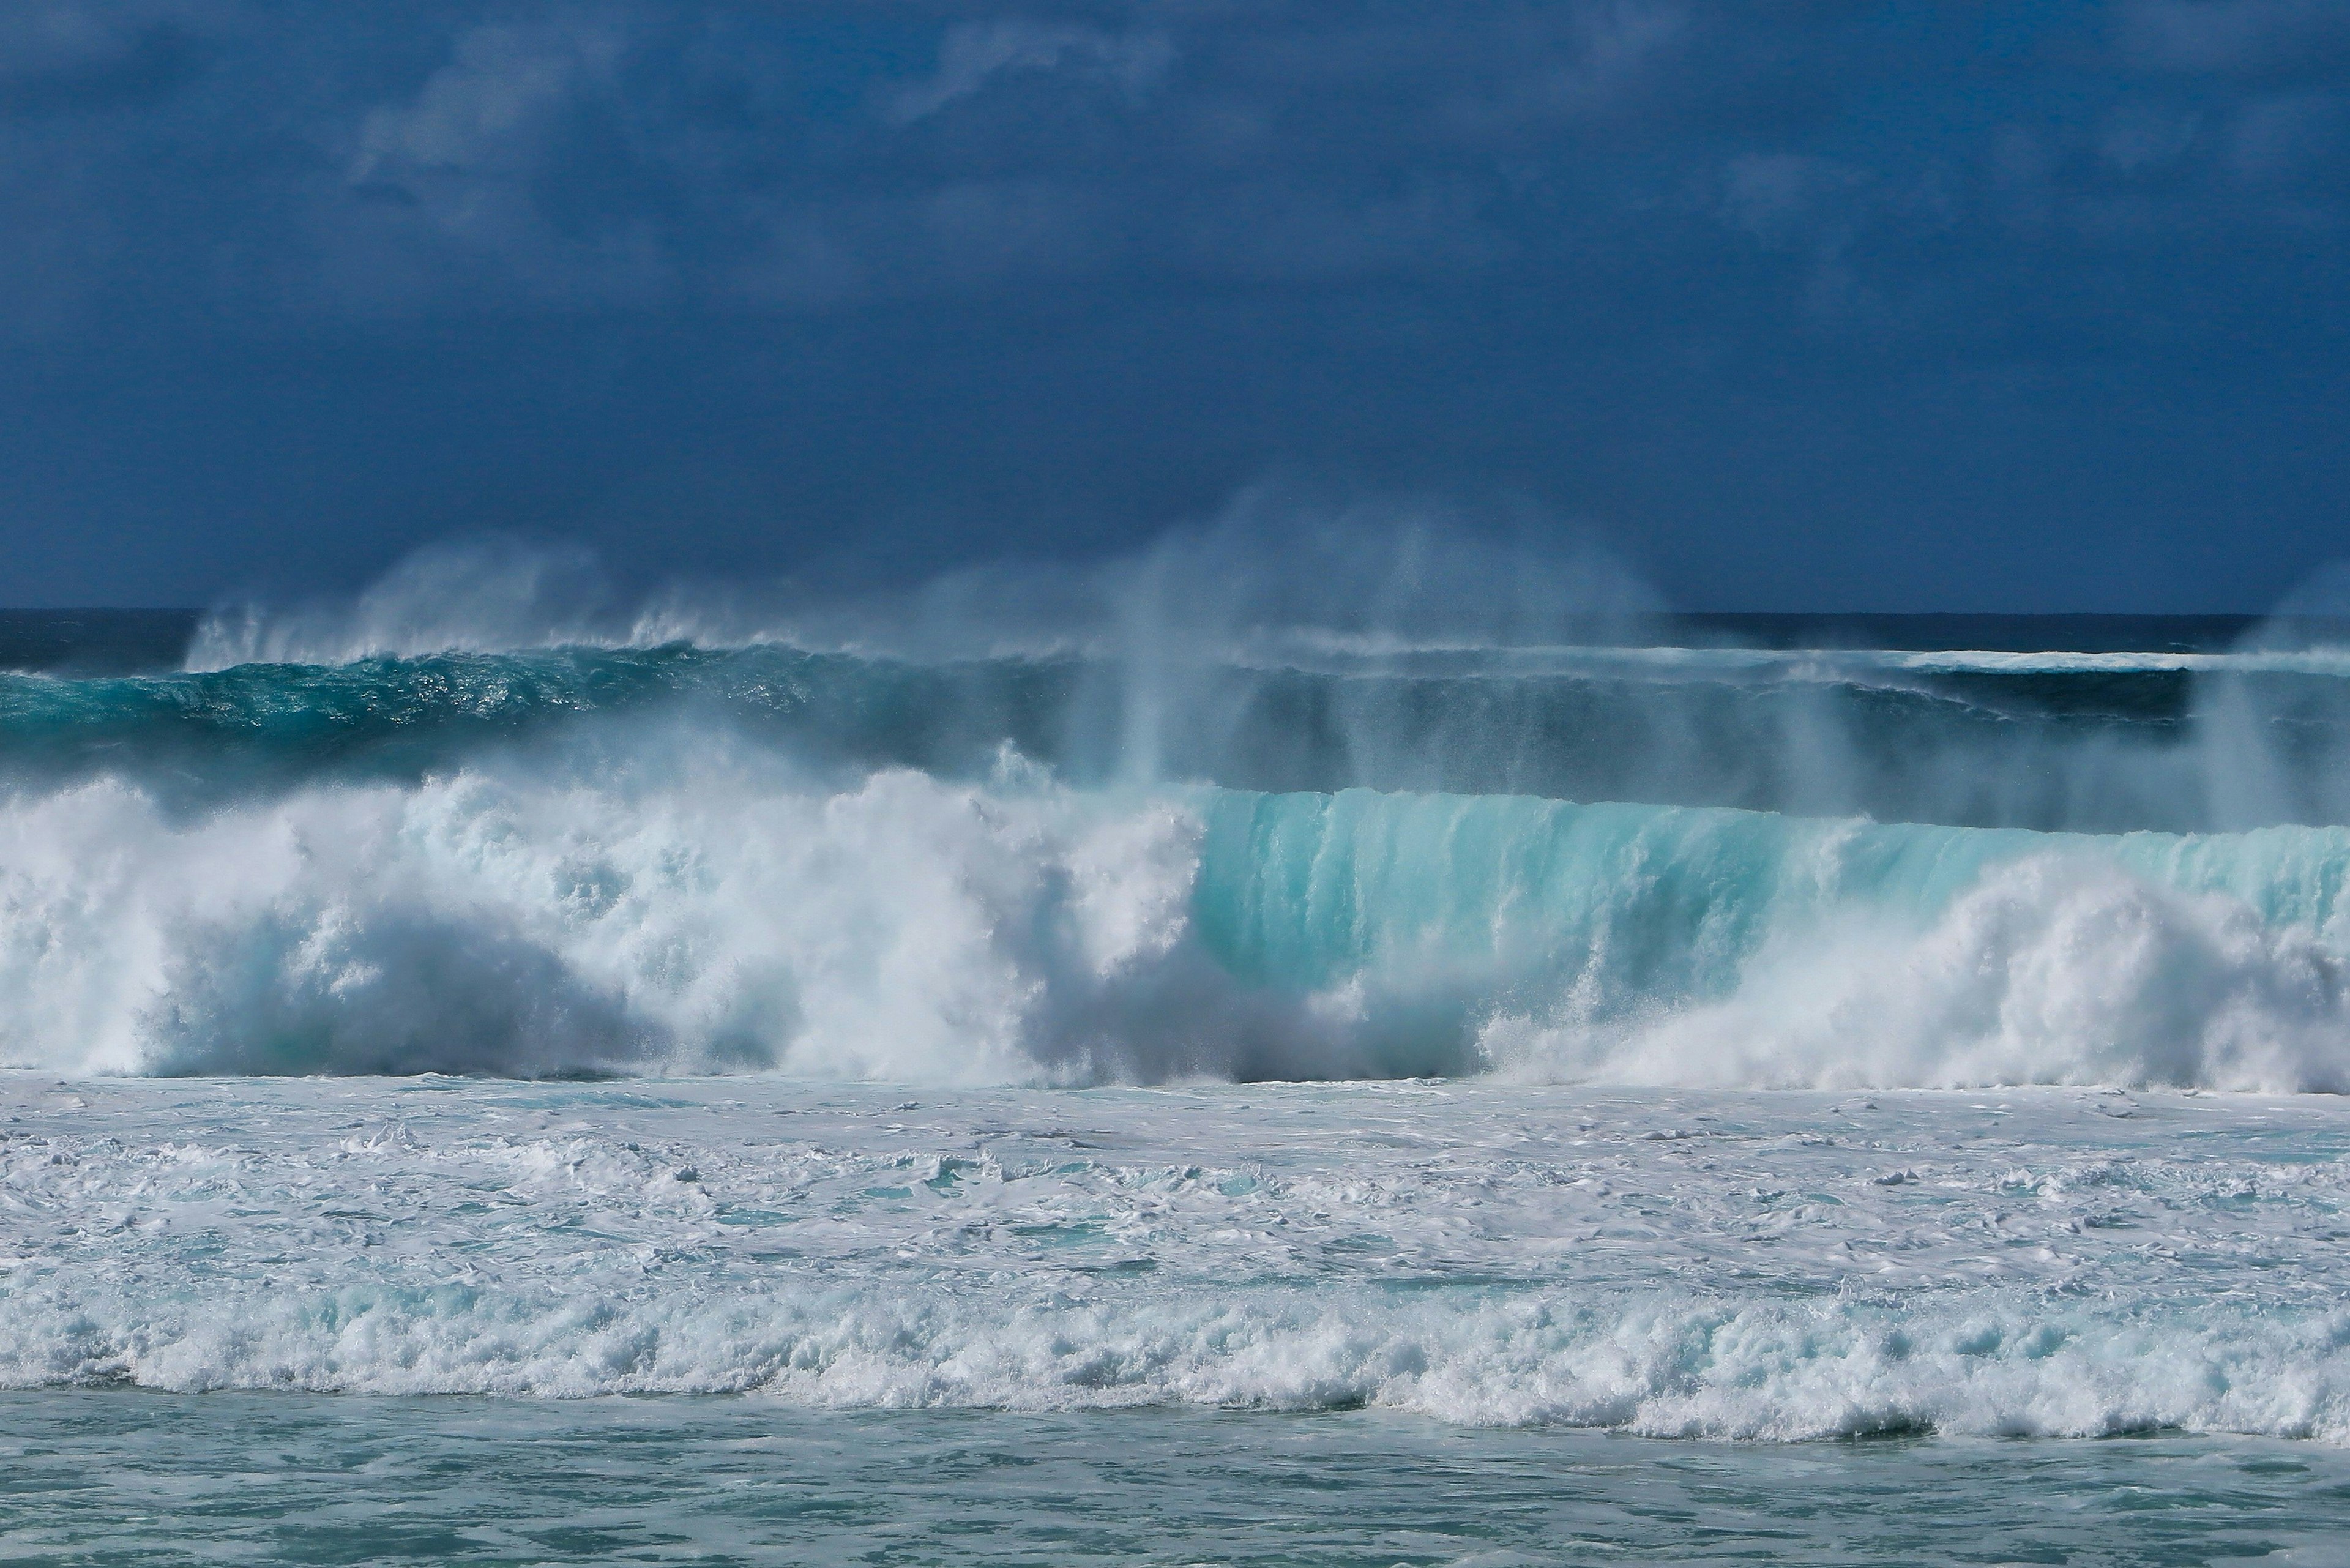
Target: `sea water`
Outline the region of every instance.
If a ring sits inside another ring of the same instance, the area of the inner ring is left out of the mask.
[[[0,1082],[0,1209],[7,1221],[0,1337],[6,1553],[28,1561],[1581,1562],[1585,1561],[2339,1562],[2350,1502],[2350,1257],[2343,1245],[2350,1120],[2328,1098],[2051,1088],[1846,1094],[1543,1088],[1472,1082],[903,1092],[751,1078],[556,1085],[454,1079],[66,1080],[21,1073]]]
[[[2189,623],[2035,623],[1997,640],[1685,623],[1608,641],[1286,640],[894,651],[775,635],[327,641],[305,628],[208,625],[182,670],[88,656],[0,682],[0,1552],[23,1561],[2328,1562],[2350,1522],[2350,1120],[2335,1094],[2350,1084],[2350,670],[2321,643]]]
[[[9,1512],[0,1546],[12,1561],[94,1563],[389,1563],[1422,1564],[1801,1563],[2337,1564],[2347,1465],[2307,1445],[2146,1438],[2094,1446],[1914,1438],[1793,1449],[1696,1441],[1658,1444],[1573,1431],[1455,1428],[1381,1411],[1289,1417],[1149,1410],[1102,1415],[833,1413],[818,1416],[739,1401],[645,1399],[569,1405],[223,1395],[194,1404],[100,1392],[61,1402],[0,1395],[0,1495]]]

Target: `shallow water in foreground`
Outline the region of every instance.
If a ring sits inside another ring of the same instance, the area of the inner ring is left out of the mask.
[[[0,1557],[14,1563],[567,1563],[1473,1564],[1479,1568],[1594,1563],[2350,1563],[2350,1455],[2322,1445],[2166,1438],[2076,1443],[1918,1438],[1782,1446],[1642,1440],[1570,1431],[1463,1429],[1377,1410],[1294,1416],[1152,1410],[1046,1415],[982,1412],[808,1413],[754,1397],[566,1402],[82,1392],[0,1395]]]
[[[579,1397],[753,1392],[821,1407],[1384,1407],[1464,1425],[1588,1425],[1654,1435],[1798,1439],[1899,1431],[2077,1437],[2173,1429],[2350,1442],[2350,1103],[2337,1098],[2075,1090],[1835,1094],[1536,1087],[1489,1081],[907,1093],[764,1077],[560,1085],[452,1079],[78,1080],[0,1075],[0,1386]]]
[[[1846,1094],[1543,1087],[1488,1081],[929,1092],[762,1077],[572,1084],[456,1080],[68,1080],[16,1073],[0,1088],[0,1563],[501,1562],[1566,1563],[1586,1562],[2350,1563],[2350,1104],[2337,1098],[2048,1089]]]

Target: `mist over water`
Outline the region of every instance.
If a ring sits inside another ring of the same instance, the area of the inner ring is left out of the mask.
[[[494,544],[428,552],[348,604],[225,608],[203,619],[180,671],[0,675],[0,1062],[85,1072],[567,1074],[749,1070],[951,1084],[1505,1075],[1577,1081],[1774,1085],[2075,1083],[2305,1090],[2349,1086],[2350,665],[2322,594],[2284,619],[1677,617],[1598,554],[1533,550],[1494,520],[1360,509],[1299,517],[1256,495],[1213,526],[1095,566],[986,566],[908,590],[617,588],[584,556]]]

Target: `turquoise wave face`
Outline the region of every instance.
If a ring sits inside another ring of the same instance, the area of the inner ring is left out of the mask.
[[[2033,857],[2112,868],[2183,894],[2226,896],[2270,924],[2340,934],[2350,828],[2277,828],[2234,835],[2064,835],[1795,818],[1733,810],[1575,804],[1524,798],[1390,795],[1358,790],[1329,794],[1217,794],[1208,806],[1197,907],[1202,938],[1235,972],[1273,984],[1318,989],[1366,969],[1534,976],[1579,967],[1603,953],[1621,995],[1716,996],[1736,982],[1750,957],[1776,931],[1825,923],[1843,912],[1913,925],[1933,919],[1991,867]]]
[[[1466,1059],[1558,1075],[1738,1083],[2096,1081],[2110,1072],[2134,1081],[2339,1082],[2350,1061],[2343,963],[2350,829],[2275,828],[2234,835],[2066,835],[1797,818],[1743,811],[1348,792],[1335,794],[1217,795],[1207,804],[1195,902],[1199,938],[1231,974],[1292,994],[1347,995],[1374,1054],[1393,1061],[1403,1037],[1454,1038]]]
[[[1721,993],[1772,929],[1856,903],[1908,919],[1931,915],[1993,860],[2015,858],[2044,845],[2044,836],[2021,832],[1879,826],[1718,809],[1574,804],[1518,797],[1404,796],[1353,791],[1326,794],[1220,794],[1209,807],[1197,907],[1203,938],[1235,971],[1269,983],[1312,989],[1340,983],[1363,969],[1524,977],[1577,970],[1603,953],[1619,995],[1680,999]]]

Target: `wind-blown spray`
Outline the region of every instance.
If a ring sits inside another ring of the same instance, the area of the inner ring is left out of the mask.
[[[1259,496],[1217,524],[1090,567],[978,567],[898,595],[615,593],[582,558],[501,547],[420,557],[348,606],[215,616],[179,675],[79,680],[0,677],[8,792],[0,808],[0,1059],[47,1067],[128,1072],[617,1072],[747,1070],[954,1083],[1459,1075],[1731,1085],[2150,1083],[2306,1090],[2350,1082],[2342,966],[2350,661],[2274,629],[2241,649],[1953,649],[1736,646],[1702,620],[1672,619],[1600,556],[1532,554],[1454,518],[1341,510],[1286,529]]]

